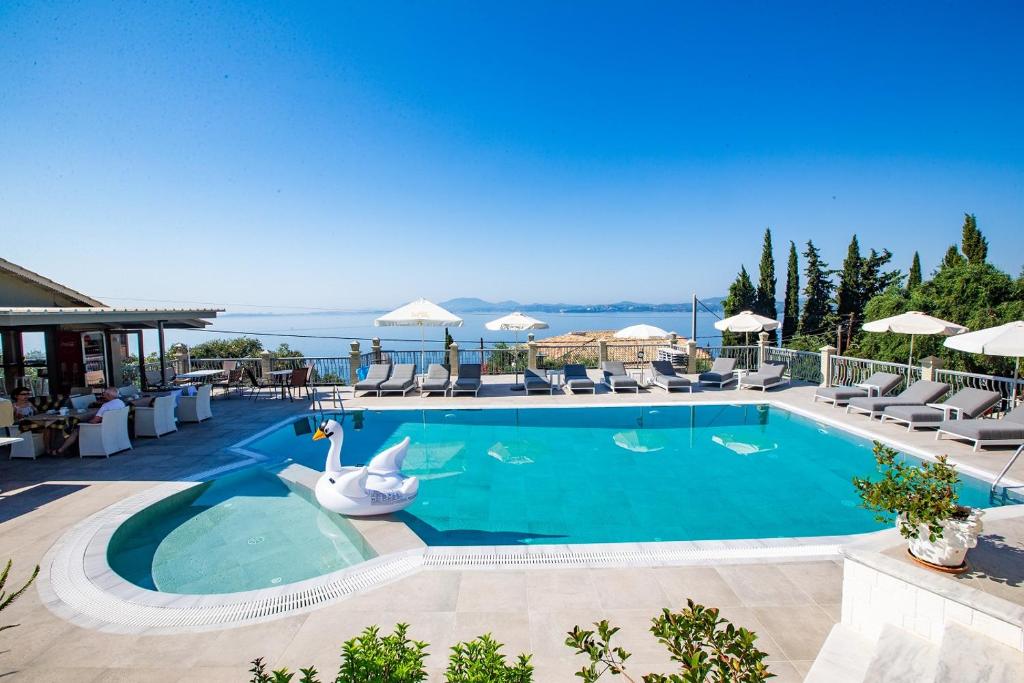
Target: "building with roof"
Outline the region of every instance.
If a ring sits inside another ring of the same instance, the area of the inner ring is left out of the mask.
[[[160,373],[164,372],[167,364],[163,331],[167,328],[204,328],[223,309],[203,308],[116,308],[4,259],[0,260],[0,352],[2,356],[3,387],[8,391],[32,378],[36,388],[43,387],[51,393],[66,393],[73,387],[114,385],[119,386],[133,382],[146,383],[145,352],[142,330],[157,330]],[[43,357],[25,358],[24,335],[42,333],[44,350]]]

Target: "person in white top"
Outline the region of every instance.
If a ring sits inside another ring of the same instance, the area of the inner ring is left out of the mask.
[[[101,404],[96,414],[90,421],[92,423],[98,423],[102,422],[104,413],[126,407],[126,405],[119,396],[118,389],[113,387],[107,387],[102,394],[100,398]],[[62,445],[55,454],[61,456],[65,455],[68,448],[69,448],[77,442],[79,434],[77,428],[73,433],[69,435]]]

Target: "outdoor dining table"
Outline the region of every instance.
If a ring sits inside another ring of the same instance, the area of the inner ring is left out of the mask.
[[[23,438],[19,437],[0,437],[0,447],[11,445],[23,441]]]
[[[80,423],[91,420],[98,411],[94,409],[78,410],[70,410],[67,415],[43,413],[37,414],[22,418],[18,421],[19,427],[22,431],[34,431],[46,429],[59,429],[66,434]],[[25,429],[26,425],[30,428]]]
[[[293,372],[292,368],[291,369],[281,370],[271,371],[267,374],[272,377],[275,383],[279,384],[281,393],[282,400],[286,397],[287,383],[286,378],[290,378]]]
[[[207,370],[198,370],[176,375],[175,380],[185,379],[188,380],[193,380],[196,382],[201,382],[205,380],[209,380],[216,376],[223,375],[226,371],[223,369],[209,369]]]

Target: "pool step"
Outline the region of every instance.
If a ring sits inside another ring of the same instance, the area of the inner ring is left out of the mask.
[[[876,643],[861,635],[851,628],[840,623],[833,627],[805,679],[805,683],[859,683],[866,680],[865,677]]]
[[[934,679],[935,683],[968,683],[972,682],[999,683],[1019,683],[1024,680],[1024,654],[977,632],[956,624],[950,624],[945,627],[940,648],[938,666]]]
[[[880,635],[864,680],[874,683],[926,683],[934,680],[939,658],[939,646],[906,630],[890,624],[885,626]]]

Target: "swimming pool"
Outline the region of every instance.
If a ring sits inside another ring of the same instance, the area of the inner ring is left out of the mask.
[[[875,472],[870,441],[768,404],[738,405],[636,406],[632,407],[360,411],[331,416],[343,422],[346,434],[342,457],[344,465],[365,463],[377,452],[409,435],[412,444],[403,470],[422,479],[418,500],[399,516],[429,545],[575,544],[842,535],[881,529],[871,513],[861,509],[850,478]],[[247,444],[246,448],[281,462],[294,461],[322,471],[327,447],[310,439],[315,417],[288,424]],[[991,507],[987,484],[964,476],[960,500],[970,506]]]
[[[227,593],[274,587],[326,574],[364,561],[374,555],[346,519],[323,511],[303,490],[292,490],[277,476],[257,468],[207,482],[175,494],[133,515],[116,530],[107,547],[107,560],[112,569],[138,587],[165,592],[191,594]]]

